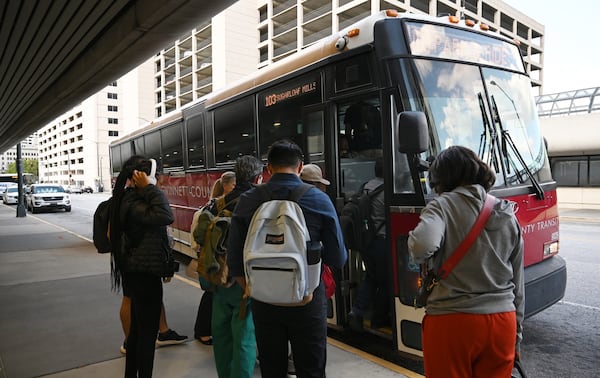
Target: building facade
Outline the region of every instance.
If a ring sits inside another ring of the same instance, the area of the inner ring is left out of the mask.
[[[37,134],[33,134],[21,142],[21,154],[22,160],[38,159],[38,143]],[[17,154],[17,150],[16,145],[0,155],[0,173],[5,173],[9,165],[16,162]]]
[[[154,116],[157,118],[200,98],[216,89],[242,78],[257,69],[259,60],[257,46],[256,28],[258,21],[258,14],[255,0],[241,0],[214,17],[210,21],[200,25],[158,53],[154,58],[155,64],[154,92],[155,104]]]
[[[152,60],[149,60],[89,98],[43,127],[38,132],[39,154],[39,182],[55,183],[67,186],[90,186],[96,191],[110,188],[110,163],[108,146],[110,142],[136,129],[141,125],[148,123],[153,118],[152,79],[153,73]]]
[[[543,69],[544,26],[501,1],[488,0],[241,0],[209,21],[199,26],[157,54],[155,58],[155,116],[159,117],[255,71],[270,64],[295,53],[323,38],[332,34],[365,17],[385,9],[395,9],[399,11],[435,15],[454,15],[488,24],[490,28],[504,36],[519,42],[527,70],[531,76],[533,85],[542,94]]]

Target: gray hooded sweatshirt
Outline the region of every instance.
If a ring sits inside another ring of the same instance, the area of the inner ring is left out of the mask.
[[[496,200],[492,213],[480,235],[453,271],[434,288],[427,301],[426,312],[432,315],[455,313],[490,314],[516,311],[517,323],[517,353],[522,339],[522,323],[524,312],[523,242],[519,225],[510,202],[506,200]],[[460,186],[453,191],[443,193],[427,204],[420,216],[420,221],[416,228],[409,233],[408,248],[415,262],[420,263],[433,256],[429,263],[431,268],[438,270],[467,235],[483,207],[486,193],[483,187],[479,185]]]

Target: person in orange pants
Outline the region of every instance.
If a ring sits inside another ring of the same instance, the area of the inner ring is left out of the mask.
[[[462,146],[452,146],[440,152],[430,166],[428,178],[430,187],[440,195],[431,200],[422,211],[419,224],[409,233],[408,246],[413,261],[439,273],[440,269],[466,237],[482,210],[488,197],[493,201],[491,214],[472,245],[448,274],[438,281],[426,300],[426,314],[422,324],[422,333],[425,374],[428,378],[510,377],[514,361],[519,358],[519,347],[522,337],[522,324],[524,313],[523,240],[512,202],[491,197],[487,193],[495,183],[495,172],[472,151]]]
[[[470,377],[503,378],[510,377],[514,362],[516,337],[516,320],[515,311],[485,315],[460,313],[441,315],[426,315],[422,324],[423,348],[426,377]]]

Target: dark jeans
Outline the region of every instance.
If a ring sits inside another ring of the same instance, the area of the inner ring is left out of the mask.
[[[323,282],[315,291],[313,300],[305,306],[297,307],[291,307],[275,306],[254,300],[251,303],[254,320],[261,374],[263,378],[278,378],[287,377],[288,339],[291,345],[297,377],[302,378],[308,377],[319,378],[325,378],[327,325],[326,312],[327,307]]]
[[[211,336],[211,322],[212,312],[213,296],[213,292],[209,291],[205,291],[202,296],[199,305],[196,319],[194,329],[194,336],[197,340],[203,337]]]
[[[388,316],[391,300],[389,281],[388,263],[386,257],[386,240],[383,238],[376,238],[364,254],[363,252],[361,256],[365,264],[366,276],[359,286],[356,300],[353,305],[352,312],[359,316],[365,316],[373,303],[373,313],[371,321],[379,324],[388,322]]]
[[[161,311],[163,290],[161,278],[147,273],[133,273],[129,272],[124,274],[124,279],[129,290],[131,301],[131,326],[127,342],[127,347],[125,377],[152,377],[156,338],[159,330],[160,315]]]

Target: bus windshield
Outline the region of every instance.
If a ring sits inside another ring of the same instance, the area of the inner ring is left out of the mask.
[[[419,59],[414,61],[417,79],[422,90],[422,105],[429,118],[432,125],[430,133],[432,150],[430,154],[434,157],[442,150],[452,145],[463,145],[478,153],[496,172],[496,186],[528,182],[528,176],[523,172],[527,169],[538,175],[539,180],[548,180],[550,176],[542,138],[530,89],[529,79],[524,75],[493,68],[486,68],[460,63]],[[512,142],[514,149],[507,148],[507,142]]]

